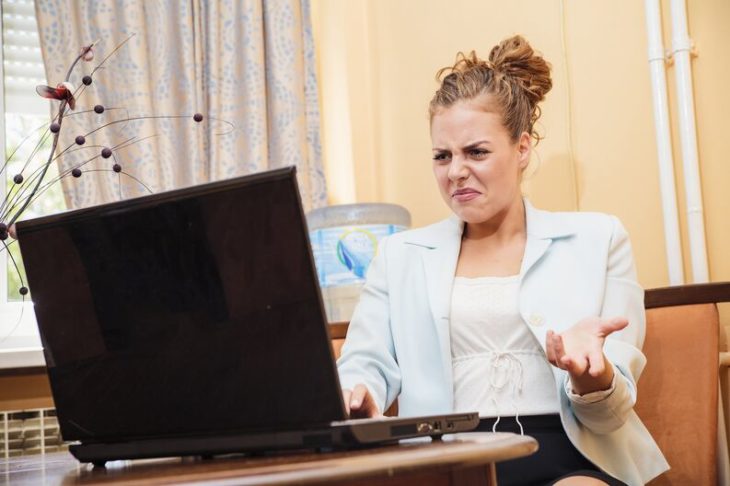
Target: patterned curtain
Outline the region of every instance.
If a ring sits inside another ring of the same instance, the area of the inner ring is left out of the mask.
[[[326,191],[319,136],[319,114],[309,0],[36,0],[36,10],[48,84],[54,86],[63,81],[69,67],[83,46],[98,40],[92,61],[79,63],[70,78],[78,96],[75,109],[64,118],[59,143],[59,167],[69,208],[76,208],[296,164],[302,196],[306,210],[326,204]],[[102,67],[93,73],[91,85],[83,85],[82,77],[89,74],[108,56]],[[106,147],[112,148],[112,157],[104,157],[100,152]],[[77,135],[86,135],[83,146],[75,142]],[[205,116],[199,124],[192,117],[197,112]],[[101,114],[93,110],[96,104],[105,107]],[[111,52],[131,35],[135,34],[116,51]]]

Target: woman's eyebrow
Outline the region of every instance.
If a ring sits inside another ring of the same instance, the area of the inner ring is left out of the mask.
[[[485,144],[490,144],[489,140],[481,140],[469,144],[465,146],[463,150],[467,150],[476,148],[480,145]]]
[[[479,146],[480,145],[485,144],[489,145],[491,141],[484,139],[486,140],[481,140],[473,142],[465,146],[462,150],[468,150],[473,149]],[[448,149],[436,147],[432,147],[432,151],[435,152],[450,152],[450,150]]]

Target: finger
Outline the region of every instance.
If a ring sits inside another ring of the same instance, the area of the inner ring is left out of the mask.
[[[359,411],[364,400],[368,392],[367,388],[363,384],[358,384],[354,388],[350,397],[350,409]]]
[[[600,376],[605,370],[605,359],[603,353],[600,351],[595,351],[588,354],[589,368],[589,374],[594,377]]]
[[[566,355],[561,360],[562,367],[573,377],[580,377],[586,373],[588,364],[587,357],[573,357]]]
[[[377,417],[381,416],[380,410],[375,401],[372,395],[368,392],[364,398],[360,408],[360,414],[366,417]]]
[[[377,417],[382,415],[373,397],[365,385],[360,384],[355,387],[350,398],[350,416],[357,418]]]
[[[554,338],[554,344],[556,352],[556,360],[559,364],[560,368],[566,369],[565,366],[563,358],[566,357],[565,348],[563,340],[561,335],[555,334],[553,340]]]
[[[344,389],[342,390],[343,398],[343,402],[345,407],[346,413],[349,417],[350,413],[350,401],[352,392],[348,389]]]
[[[607,336],[612,333],[623,329],[627,326],[629,322],[626,318],[622,317],[616,317],[608,319],[603,319],[599,327],[599,331],[603,336]]]
[[[560,367],[565,370],[572,374],[575,372],[575,368],[576,364],[569,356],[565,355],[563,355],[560,360]]]
[[[546,336],[545,340],[546,344],[546,355],[548,362],[557,367],[557,363],[555,353],[555,349],[553,341],[554,332],[552,330],[548,330]]]

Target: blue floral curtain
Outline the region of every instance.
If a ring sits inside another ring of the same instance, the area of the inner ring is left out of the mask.
[[[309,0],[36,0],[36,10],[48,84],[54,86],[63,81],[70,64],[83,46],[96,41],[93,60],[80,63],[69,78],[77,95],[76,107],[63,121],[58,153],[64,190],[70,207],[79,207],[296,164],[306,210],[326,204],[326,191],[319,136],[319,113]],[[112,148],[112,157],[101,156],[104,147]],[[92,84],[84,86],[82,77],[91,74]],[[204,116],[199,124],[192,118],[196,112]],[[78,134],[86,137],[83,145],[76,144]],[[105,107],[101,114],[93,109],[98,105]],[[93,71],[106,57],[110,56],[99,69]]]

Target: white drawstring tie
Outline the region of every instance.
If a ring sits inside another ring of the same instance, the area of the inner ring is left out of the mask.
[[[511,400],[513,409],[515,413],[515,419],[520,429],[520,435],[524,435],[524,430],[519,418],[519,411],[516,402],[517,393],[521,393],[523,385],[523,369],[521,361],[510,351],[493,353],[490,362],[489,384],[491,389],[495,392],[491,394],[493,404],[497,414],[497,418],[492,427],[492,431],[496,433],[496,428],[501,418],[496,398],[496,392],[502,390],[511,382],[512,386]],[[513,376],[516,372],[517,376]]]

